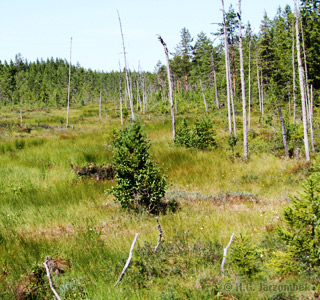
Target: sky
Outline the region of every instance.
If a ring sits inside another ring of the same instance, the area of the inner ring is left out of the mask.
[[[108,72],[119,69],[119,63],[124,67],[124,62],[119,22],[117,11],[119,11],[124,35],[128,66],[132,70],[138,70],[139,64],[142,70],[153,72],[158,61],[165,62],[165,56],[163,48],[156,36],[160,34],[168,46],[170,52],[174,52],[176,47],[180,41],[180,33],[182,28],[186,27],[195,41],[198,34],[202,31],[212,38],[211,32],[217,32],[218,26],[213,23],[222,23],[221,0],[215,0],[0,0],[0,61],[6,61],[14,60],[16,54],[20,53],[27,61],[33,61],[37,59],[60,58],[69,60],[70,54],[70,40],[72,36],[72,64],[79,63],[83,68]],[[252,29],[258,30],[265,11],[271,20],[276,14],[278,7],[284,8],[288,4],[293,8],[293,0],[242,0],[242,19],[243,25],[250,21]],[[225,0],[225,9],[228,10],[231,3],[238,12],[238,0]]]

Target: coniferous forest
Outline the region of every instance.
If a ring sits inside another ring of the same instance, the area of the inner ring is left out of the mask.
[[[255,30],[241,19],[241,0],[235,1],[229,8],[221,1],[221,22],[215,23],[211,35],[201,32],[192,37],[187,27],[182,28],[176,45],[167,45],[164,37],[158,36],[160,48],[165,51],[152,72],[127,68],[126,60],[117,71],[104,72],[88,69],[60,58],[46,58],[30,61],[19,52],[13,60],[0,62],[0,299],[161,299],[320,299],[320,93],[320,2],[316,0],[294,0],[291,6],[279,7],[275,16],[264,15],[259,28]]]

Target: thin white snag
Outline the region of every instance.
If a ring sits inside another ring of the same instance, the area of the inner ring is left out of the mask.
[[[157,244],[154,249],[154,252],[156,252],[158,247],[160,246],[163,232],[161,228],[161,226],[159,222],[158,217],[155,217],[156,220],[158,224],[157,227],[159,231],[159,235]]]
[[[233,238],[235,234],[233,233],[227,246],[228,247],[223,247],[223,258],[222,262],[221,267],[222,278],[224,278],[224,265],[226,261],[227,252],[232,243],[233,239]]]
[[[130,253],[129,251],[129,256],[125,265],[117,281],[114,285],[114,287],[121,281],[129,265],[132,258],[132,256],[135,244],[137,240],[139,234],[137,232],[135,236],[135,237],[131,246]]]
[[[43,264],[46,270],[47,275],[49,283],[50,288],[52,291],[54,295],[55,299],[60,300],[61,300],[61,299],[53,287],[52,281],[51,280],[50,273],[49,269],[47,265],[47,257],[46,260]]]

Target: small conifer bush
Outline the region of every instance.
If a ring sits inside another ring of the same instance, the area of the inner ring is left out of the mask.
[[[113,159],[113,166],[115,170],[115,177],[117,181],[117,185],[112,189],[112,193],[115,197],[116,201],[120,203],[123,208],[133,209],[137,211],[146,211],[153,214],[157,214],[165,210],[167,205],[163,200],[167,187],[165,176],[161,174],[160,170],[153,162],[149,154],[150,143],[143,132],[140,124],[136,121],[129,124],[128,126],[113,137],[113,141],[115,148]]]

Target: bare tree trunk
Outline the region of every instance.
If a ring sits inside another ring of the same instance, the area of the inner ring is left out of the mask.
[[[309,119],[310,111],[310,96],[308,75],[307,60],[305,46],[304,38],[304,34],[302,22],[302,18],[300,16],[301,35],[302,33],[301,39],[302,37],[302,45],[304,58],[304,62],[305,80],[306,93],[307,111],[307,115]]]
[[[258,52],[256,49],[256,59],[257,75],[257,82],[258,86],[259,98],[259,106],[260,112],[262,111],[261,100],[261,90],[260,79],[259,72],[260,74],[259,69],[258,54]]]
[[[225,13],[224,4],[224,0],[221,0],[222,4],[223,19],[224,35],[225,56],[226,79],[227,89],[227,98],[228,112],[228,116],[229,132],[231,135],[232,131],[231,111],[230,94],[230,88],[231,90],[230,83],[230,75],[229,60],[229,56],[227,34],[225,19]]]
[[[166,57],[167,65],[167,72],[169,88],[169,98],[171,109],[172,124],[173,138],[173,142],[175,142],[176,133],[175,122],[175,118],[174,105],[173,98],[172,79],[171,72],[169,62],[169,52],[166,43],[165,43],[160,35],[158,35],[158,38],[162,45],[163,45]]]
[[[283,141],[285,152],[286,157],[289,158],[289,153],[287,144],[286,131],[284,122],[281,109],[280,105],[278,105],[278,109],[280,121],[281,125]]]
[[[295,53],[294,49],[295,45],[294,30],[294,21],[293,19],[292,30],[292,59],[293,77],[293,93],[294,111],[294,120],[296,120],[296,80],[295,63]]]
[[[296,0],[294,0],[295,11],[295,15],[296,37],[296,41],[297,55],[298,61],[299,75],[300,87],[302,110],[303,123],[304,133],[304,141],[305,149],[306,161],[309,162],[310,160],[309,140],[308,139],[307,121],[306,106],[305,92],[304,79],[305,81],[304,73],[301,56],[300,45],[299,21],[299,15]]]
[[[121,81],[122,74],[120,64],[120,60],[119,62],[119,66],[120,82],[120,113],[121,125],[123,125],[123,106],[122,91],[122,84],[121,86],[122,79]]]
[[[212,63],[213,75],[214,79],[215,93],[215,98],[217,109],[219,109],[219,103],[218,94],[217,83],[216,76],[215,65],[213,52],[211,52]]]
[[[143,97],[142,101],[143,103],[143,114],[145,114],[146,102],[146,91],[145,80],[145,76],[143,75],[142,79],[142,83],[143,95],[142,93]]]
[[[70,100],[70,91],[71,75],[71,63],[72,47],[72,38],[71,36],[70,49],[70,55],[69,68],[69,72],[68,89],[68,96],[67,109],[67,113],[66,128],[70,127],[69,126],[69,116]]]
[[[234,135],[237,136],[236,119],[235,113],[234,100],[233,89],[230,87],[232,87],[232,83],[231,72],[229,69],[230,78],[229,76],[230,89],[231,103],[232,111],[233,123],[233,127]]]
[[[243,133],[244,151],[244,155],[245,159],[248,159],[248,151],[247,130],[247,118],[246,114],[247,114],[246,109],[246,105],[245,84],[244,66],[243,57],[243,49],[242,42],[241,21],[241,0],[239,0],[238,3],[239,9],[238,13],[239,31],[239,40],[240,60],[240,66],[241,84],[243,113]]]
[[[200,85],[202,90],[203,99],[206,112],[208,112],[208,109],[206,100],[204,91],[201,79],[200,81]]]
[[[130,106],[131,112],[131,117],[133,121],[134,119],[134,111],[133,104],[132,95],[130,92],[130,88],[128,72],[127,66],[126,55],[124,40],[124,38],[122,30],[122,26],[119,12],[117,10],[118,14],[119,21],[121,34],[122,39],[123,51],[124,55],[125,71],[126,80],[127,90],[128,95],[129,99]]]
[[[264,113],[264,100],[263,85],[263,78],[262,65],[261,67],[261,112],[263,117]]]
[[[248,106],[248,131],[250,131],[251,127],[251,40],[250,38],[249,45],[249,49],[248,66],[249,70],[248,71],[248,94],[249,92],[248,99],[249,103]]]

